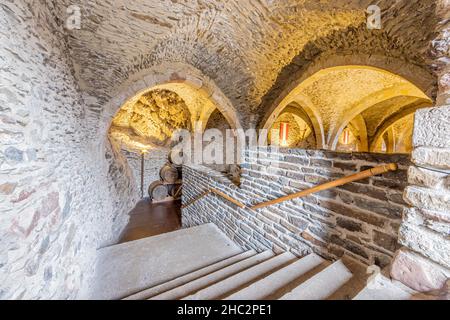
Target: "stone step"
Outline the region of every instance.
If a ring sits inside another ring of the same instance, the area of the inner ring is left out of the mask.
[[[187,300],[210,300],[215,299],[217,300],[248,285],[266,275],[292,262],[297,259],[292,253],[285,252],[250,268],[214,284],[191,295],[183,298]]]
[[[232,256],[242,253],[242,249],[235,244],[213,224],[206,224],[200,226],[176,231],[152,237],[103,248],[98,251],[94,282],[90,291],[89,299],[121,299],[137,292],[147,289],[208,266]]]
[[[211,265],[188,274],[182,276],[162,284],[145,290],[125,298],[124,300],[143,300],[148,299],[154,296],[170,290],[185,284],[189,282],[209,274],[233,264],[248,258],[255,255],[257,251],[251,250],[245,252],[231,257]]]
[[[260,263],[274,256],[274,253],[270,250],[268,250],[241,261],[195,280],[183,285],[153,297],[149,300],[171,300],[180,299],[196,292],[222,280]]]
[[[323,300],[329,297],[348,281],[352,278],[352,274],[341,260],[335,262],[323,270],[301,284],[290,292],[281,297],[280,300]]]
[[[353,300],[407,300],[412,299],[417,292],[411,289],[396,281],[392,281],[381,274],[379,274],[360,292],[356,296]]]
[[[310,254],[305,257],[294,262],[239,291],[227,297],[226,300],[256,300],[271,299],[275,296],[280,296],[280,291],[285,291],[287,287],[291,286],[293,283],[298,284],[302,282],[311,276],[310,272],[320,267],[325,268],[328,264],[325,260],[315,254]]]
[[[358,261],[347,257],[343,257],[342,262],[344,263],[348,270],[350,270],[353,275],[352,278],[343,285],[335,292],[326,299],[329,300],[351,300],[362,290],[363,290],[367,283],[367,280],[371,275],[370,271],[368,274],[368,266],[364,265]]]

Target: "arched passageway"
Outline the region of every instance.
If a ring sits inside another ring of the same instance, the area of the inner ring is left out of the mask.
[[[35,1],[3,1],[0,7],[1,66],[0,71],[0,212],[0,299],[86,299],[93,280],[100,279],[93,269],[102,248],[125,248],[115,245],[129,220],[128,213],[139,199],[140,152],[148,148],[147,158],[161,152],[161,161],[166,160],[165,147],[174,128],[192,128],[194,120],[201,120],[204,128],[272,128],[279,136],[282,126],[294,135],[285,138],[288,149],[266,148],[277,154],[277,159],[261,159],[250,150],[242,167],[242,183],[237,187],[219,173],[188,166],[185,172],[185,203],[211,187],[250,206],[255,202],[275,198],[372,167],[398,162],[400,170],[360,183],[351,184],[257,212],[240,207],[211,195],[183,212],[183,227],[212,222],[240,247],[260,251],[285,251],[302,256],[312,251],[326,259],[352,258],[364,264],[384,267],[393,261],[392,276],[419,291],[440,289],[450,274],[449,205],[448,171],[450,167],[449,106],[450,99],[448,0],[376,0],[382,15],[382,29],[368,29],[367,1],[287,1],[150,1]],[[107,270],[151,280],[146,263],[151,260],[152,252],[137,273],[137,260],[126,258],[127,266],[106,261]],[[169,100],[181,105],[171,119],[164,110]],[[157,175],[161,165],[149,158],[144,164],[156,164],[152,173]],[[197,250],[195,257],[208,256],[207,251]],[[166,281],[188,273],[179,270]],[[136,97],[128,110],[118,110]],[[365,151],[408,154],[371,154]],[[142,97],[152,101],[136,105]],[[133,290],[145,288],[140,282]],[[120,282],[100,281],[104,285]],[[197,260],[187,255],[188,263]]]
[[[138,187],[141,183],[141,158],[144,153],[144,191],[154,181],[159,180],[159,171],[168,160],[171,147],[173,145],[172,136],[179,129],[185,129],[192,132],[197,123],[201,123],[203,131],[207,128],[220,128],[224,130],[240,126],[233,110],[226,105],[217,105],[215,100],[198,84],[195,88],[192,82],[173,79],[171,81],[140,90],[133,96],[126,100],[114,116],[108,131],[108,135],[113,144],[122,150],[134,174],[134,179]],[[220,97],[215,92],[214,97]]]
[[[430,106],[433,102],[424,92],[411,82],[400,76],[385,70],[371,66],[349,65],[328,68],[318,71],[298,84],[266,118],[263,128],[272,128],[280,122],[289,123],[293,129],[296,125],[293,117],[289,122],[285,115],[293,103],[297,105],[310,130],[314,133],[317,142],[316,147],[320,149],[343,151],[356,151],[365,152],[369,151],[388,152],[388,151],[406,153],[411,152],[412,127],[412,117],[405,118],[406,115],[414,113],[417,109]],[[399,147],[387,146],[387,149],[370,147],[379,144],[378,139],[387,130],[387,126],[392,126],[401,119],[394,133],[394,140],[406,141]],[[400,130],[400,126],[405,130]],[[295,128],[293,134],[295,136]]]
[[[316,146],[316,138],[313,123],[300,105],[291,105],[286,108],[283,111],[272,126],[268,134],[268,142],[284,147],[295,148],[314,149]]]

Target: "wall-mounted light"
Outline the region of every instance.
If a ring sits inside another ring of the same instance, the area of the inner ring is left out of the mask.
[[[288,146],[289,125],[289,123],[285,122],[281,122],[280,125],[280,131],[279,135],[280,145],[284,147],[287,146]]]
[[[342,143],[345,145],[348,145],[350,142],[350,130],[347,126],[343,131]]]

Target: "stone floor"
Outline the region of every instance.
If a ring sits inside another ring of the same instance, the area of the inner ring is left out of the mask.
[[[129,213],[130,217],[130,220],[128,225],[124,231],[120,240],[120,243],[132,241],[147,237],[169,232],[177,230],[181,228],[181,202],[179,201],[152,204],[147,198],[139,202],[133,210]]]
[[[182,275],[186,275],[208,266],[242,253],[242,249],[233,242],[213,224],[208,224],[179,230],[103,248],[98,251],[96,271],[89,299],[111,300],[120,299],[164,283],[172,281]]]

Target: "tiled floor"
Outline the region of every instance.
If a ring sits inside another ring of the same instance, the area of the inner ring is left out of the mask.
[[[147,200],[141,200],[130,213],[130,221],[123,233],[121,238],[120,243],[131,241],[168,232],[174,231],[181,228],[181,202],[179,201],[152,204]]]

